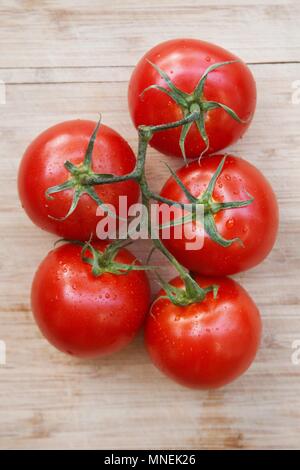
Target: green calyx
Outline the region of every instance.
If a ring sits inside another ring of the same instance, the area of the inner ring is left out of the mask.
[[[173,220],[170,224],[159,227],[162,229],[172,226],[180,225],[184,223],[191,222],[195,220],[196,215],[193,210],[191,213],[191,207],[193,208],[198,204],[204,205],[204,228],[206,232],[210,237],[210,238],[223,247],[227,247],[236,242],[243,244],[242,240],[237,237],[230,239],[225,239],[218,231],[215,222],[214,215],[220,211],[230,209],[245,207],[251,204],[254,199],[250,194],[249,199],[241,201],[217,202],[213,201],[213,193],[217,180],[221,173],[226,159],[226,154],[219,164],[205,191],[199,198],[195,198],[185,186],[176,173],[167,165],[172,176],[176,182],[180,187],[189,201],[191,203],[187,205],[187,209],[190,213],[186,216]]]
[[[194,303],[199,303],[204,300],[208,292],[213,292],[215,298],[218,290],[218,286],[213,284],[202,289],[192,276],[177,260],[167,249],[163,244],[159,238],[153,240],[154,247],[160,250],[177,271],[180,277],[184,283],[184,287],[179,288],[163,280],[158,273],[156,273],[161,287],[165,290],[166,294],[158,297],[168,299],[174,304],[178,306],[187,306]]]
[[[123,275],[135,270],[136,271],[154,270],[156,267],[154,266],[136,264],[137,259],[131,264],[122,263],[115,260],[119,250],[131,244],[131,241],[125,240],[117,240],[106,246],[103,252],[97,249],[90,241],[84,242],[68,240],[64,240],[82,247],[81,255],[82,261],[92,266],[92,274],[97,277],[105,273],[109,273],[117,275]]]
[[[211,110],[219,108],[224,110],[228,114],[235,120],[240,123],[246,123],[247,121],[243,120],[237,115],[233,109],[222,103],[214,101],[206,101],[204,95],[204,86],[209,74],[220,67],[239,62],[239,60],[232,60],[213,64],[206,69],[193,92],[189,94],[182,91],[175,86],[166,72],[161,69],[155,64],[149,61],[150,65],[154,68],[165,82],[168,88],[155,84],[148,87],[142,92],[142,95],[150,89],[155,89],[164,93],[177,103],[181,109],[184,118],[194,112],[198,112],[198,118],[194,120],[200,135],[203,140],[205,147],[199,158],[209,149],[209,139],[206,132],[205,121],[206,114]],[[187,163],[185,149],[185,140],[194,121],[182,125],[179,143],[185,163]]]
[[[82,195],[87,194],[106,212],[115,217],[115,214],[111,212],[98,195],[93,186],[96,180],[97,182],[102,184],[111,182],[114,178],[114,175],[106,174],[101,175],[93,173],[92,164],[92,156],[95,142],[101,123],[101,118],[100,118],[89,142],[83,162],[79,165],[75,165],[69,161],[64,162],[64,166],[71,176],[64,182],[58,185],[48,188],[46,192],[46,197],[49,199],[53,199],[53,194],[67,190],[73,190],[73,197],[71,205],[68,212],[64,217],[58,219],[49,215],[51,218],[62,221],[68,218],[75,210]]]
[[[201,303],[209,292],[213,292],[214,299],[216,298],[218,290],[218,285],[211,285],[203,289],[190,275],[186,274],[183,278],[185,284],[184,288],[179,288],[171,284],[166,282],[158,275],[159,281],[161,286],[167,294],[161,296],[156,299],[168,299],[175,305],[184,307],[190,305],[194,303]]]

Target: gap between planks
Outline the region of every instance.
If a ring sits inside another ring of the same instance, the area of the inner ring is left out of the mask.
[[[25,67],[0,67],[0,80],[4,81],[7,86],[22,85],[53,85],[76,84],[84,84],[88,83],[93,84],[118,83],[128,83],[133,67],[134,66],[107,66],[61,66]],[[70,80],[65,76],[61,81],[57,77],[57,72],[61,71],[74,72],[75,74],[79,70],[86,71],[90,70],[99,71],[99,73],[104,72],[104,76],[100,78],[95,77],[94,79],[87,76],[81,79],[75,79],[70,76]],[[33,71],[54,72],[53,80],[51,77],[32,79],[19,80],[12,76],[12,80],[6,79],[5,75],[9,76],[10,73],[14,74],[15,71],[18,77],[18,71],[31,74]],[[281,62],[265,62],[247,63],[250,67],[271,66],[275,66],[279,65],[288,66],[299,65],[300,61],[291,61]],[[106,76],[108,69],[119,70],[121,74],[118,74],[114,77]]]

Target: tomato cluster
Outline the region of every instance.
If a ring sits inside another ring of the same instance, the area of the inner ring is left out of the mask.
[[[220,47],[198,40],[179,39],[165,42],[148,51],[135,68],[130,81],[128,95],[130,113],[139,134],[139,147],[137,159],[129,145],[117,132],[102,124],[81,120],[60,123],[39,135],[27,148],[20,165],[18,181],[20,200],[27,214],[36,225],[63,238],[65,243],[52,250],[41,263],[33,280],[31,298],[33,314],[42,333],[55,346],[66,353],[82,357],[96,357],[115,352],[129,343],[145,324],[145,345],[154,364],[163,372],[181,384],[197,388],[213,388],[225,385],[243,373],[253,361],[259,346],[261,333],[261,319],[257,307],[247,292],[236,282],[226,276],[254,267],[266,257],[275,243],[278,226],[278,207],[272,188],[260,171],[244,159],[233,155],[215,154],[239,139],[249,126],[255,110],[256,98],[255,82],[249,68],[238,58]],[[141,265],[134,255],[125,248],[127,241],[98,241],[95,236],[98,221],[97,208],[101,207],[106,214],[114,206],[117,216],[119,196],[126,196],[128,208],[139,200],[140,192],[148,209],[151,200],[183,209],[187,215],[180,223],[186,227],[181,238],[174,235],[177,224],[176,211],[172,212],[166,224],[160,226],[159,239],[153,240],[154,246],[162,252],[178,271],[178,277],[168,282],[161,280],[162,288],[152,303],[149,282],[145,271],[154,267]],[[145,158],[148,143],[161,152],[174,157],[183,157],[185,165],[176,172],[170,169],[171,174],[159,194],[151,193],[145,173]],[[203,207],[203,220],[200,229],[190,208]],[[200,249],[190,249],[187,241],[204,238]],[[168,228],[169,238],[163,237]]]

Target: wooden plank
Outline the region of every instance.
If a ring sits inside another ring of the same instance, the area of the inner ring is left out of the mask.
[[[15,340],[21,341],[24,349],[14,350],[12,365],[6,372],[6,393],[2,399],[1,423],[4,430],[0,446],[19,448],[78,448],[129,448],[201,448],[288,447],[293,448],[299,446],[299,408],[295,399],[295,372],[291,366],[287,367],[289,334],[291,328],[298,328],[299,324],[296,320],[292,322],[289,316],[289,323],[276,341],[270,342],[261,352],[255,365],[243,379],[222,390],[211,392],[198,392],[182,389],[161,376],[149,363],[139,339],[124,352],[106,360],[83,363],[63,356],[48,347],[30,325],[17,334]],[[280,319],[273,319],[270,310],[270,318],[264,320],[268,326],[282,330]],[[17,314],[11,318],[11,326],[15,325]],[[286,345],[282,346],[283,337],[287,339]]]
[[[100,67],[53,67],[31,68],[0,68],[0,79],[7,84],[48,84],[63,83],[105,83],[128,82],[133,68],[129,66],[104,67],[98,66]]]
[[[299,41],[294,40],[298,34],[298,25],[296,19],[300,14],[300,4],[295,0],[268,1],[254,0],[230,0],[225,2],[202,0],[155,0],[150,2],[113,0],[90,1],[80,0],[50,0],[41,2],[36,0],[16,1],[3,0],[0,7],[1,26],[0,31],[0,67],[85,66],[97,66],[134,65],[143,53],[158,42],[179,36],[199,38],[220,44],[220,36],[224,47],[235,52],[248,62],[299,61],[300,53]]]

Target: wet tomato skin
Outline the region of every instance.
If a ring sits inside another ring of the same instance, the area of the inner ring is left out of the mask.
[[[50,343],[63,352],[83,358],[95,357],[110,354],[123,348],[133,339],[139,330],[149,309],[150,297],[150,289],[148,279],[144,271],[132,271],[126,274],[118,275],[106,273],[96,277],[92,274],[90,265],[81,261],[81,247],[73,244],[65,244],[50,252],[41,263],[33,280],[31,296],[32,310],[36,321],[42,333]],[[130,264],[134,262],[135,258],[127,249],[121,249],[114,260],[120,262]],[[105,242],[95,242],[94,246],[102,250],[107,246]]]
[[[276,240],[279,220],[278,207],[276,197],[270,184],[257,168],[244,159],[228,155],[221,173],[217,180],[213,194],[214,202],[225,202],[249,199],[250,194],[255,200],[246,207],[228,209],[218,212],[214,217],[218,231],[226,240],[238,237],[242,240],[242,244],[237,242],[228,247],[223,247],[212,240],[208,234],[204,233],[204,240],[203,247],[198,250],[186,249],[186,243],[196,240],[187,238],[192,237],[192,223],[185,224],[185,236],[176,240],[171,229],[171,238],[162,240],[164,244],[179,261],[190,270],[205,275],[222,276],[232,274],[252,268],[264,260],[271,250]],[[178,176],[193,195],[198,198],[204,191],[224,155],[215,155],[202,158],[200,162],[193,162],[177,171]],[[163,187],[160,195],[175,201],[188,202],[186,196],[173,178],[169,178]]]
[[[64,167],[64,162],[68,160],[77,165],[83,162],[84,156],[91,136],[96,126],[95,122],[87,120],[73,120],[60,123],[46,130],[33,140],[25,152],[20,165],[18,177],[18,186],[21,203],[30,219],[38,226],[43,229],[64,238],[72,239],[87,240],[92,233],[96,234],[96,227],[101,217],[96,215],[97,205],[87,194],[81,196],[77,207],[73,214],[63,221],[53,219],[64,217],[67,213],[71,205],[74,190],[70,189],[54,194],[52,200],[46,199],[45,192],[48,188],[62,183],[69,178],[70,174]],[[94,172],[119,175],[126,174],[132,171],[135,165],[135,155],[126,141],[116,132],[102,123],[95,142],[92,161]],[[128,206],[137,202],[139,197],[139,186],[133,181],[126,181],[113,184],[95,186],[96,193],[105,203],[114,205],[118,212],[119,196],[124,195],[128,197]]]
[[[182,109],[174,100],[159,90],[151,89],[142,94],[146,88],[154,84],[167,88],[165,82],[148,61],[157,65],[168,74],[170,78],[177,88],[189,94],[193,92],[205,70],[212,64],[225,61],[238,60],[237,56],[218,46],[204,41],[193,39],[174,39],[157,45],[146,53],[141,59],[134,70],[129,83],[128,96],[129,108],[134,125],[156,125],[176,121],[183,117]],[[248,122],[239,123],[221,109],[215,109],[207,112],[205,125],[210,144],[208,153],[212,153],[225,148],[241,138],[249,126],[256,108],[256,87],[254,78],[250,70],[244,62],[240,62],[223,66],[209,74],[204,87],[204,97],[206,101],[215,101],[225,104],[234,110],[240,118]],[[181,127],[155,133],[149,144],[160,152],[170,156],[183,157],[179,144]],[[204,144],[194,123],[185,139],[185,149],[187,158],[197,158],[205,148]]]
[[[153,303],[146,321],[145,332],[145,343],[154,365],[169,377],[184,386],[200,389],[208,389],[221,387],[233,381],[248,369],[255,357],[260,341],[262,325],[259,312],[254,302],[245,290],[236,282],[228,278],[211,278],[196,276],[197,282],[203,287],[215,283],[220,286],[216,300],[210,292],[202,303],[196,303],[183,307],[172,304],[169,299],[158,299]],[[184,286],[180,278],[175,278],[171,283],[178,287]],[[157,297],[161,296],[162,290]]]

